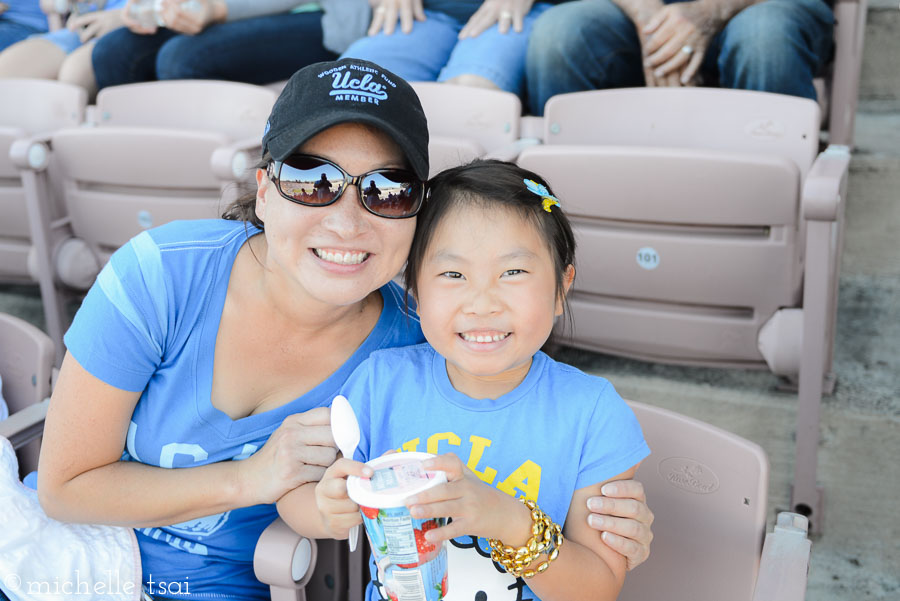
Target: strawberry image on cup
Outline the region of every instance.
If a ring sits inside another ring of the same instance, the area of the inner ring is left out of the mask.
[[[352,476],[348,477],[348,494],[359,506],[378,570],[378,577],[388,597],[419,601],[440,601],[448,591],[447,554],[446,543],[437,544],[426,541],[425,532],[445,525],[446,518],[415,519],[411,516],[405,505],[406,498],[445,482],[447,478],[442,471],[427,471],[421,466],[423,461],[434,456],[426,453],[406,452],[382,456],[367,463],[376,473],[369,479]]]

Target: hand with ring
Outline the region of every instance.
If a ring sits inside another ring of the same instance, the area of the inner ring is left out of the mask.
[[[642,29],[642,34],[650,36],[644,49],[644,68],[651,69],[658,85],[691,85],[694,81],[707,49],[715,36],[725,24],[706,4],[699,2],[668,4],[661,8]]]
[[[411,33],[414,21],[425,21],[426,17],[423,8],[422,0],[372,0],[373,13],[371,23],[367,33],[370,37],[383,31],[384,35],[390,35],[394,32],[399,18],[401,31],[406,34]]]
[[[531,9],[534,0],[485,0],[461,30],[459,34],[459,39],[476,37],[497,23],[500,34],[506,34],[511,28],[517,33],[522,32],[524,19]]]

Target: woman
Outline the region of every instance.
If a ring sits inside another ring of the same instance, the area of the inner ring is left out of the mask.
[[[307,66],[292,77],[273,108],[263,138],[264,158],[256,175],[257,193],[229,208],[225,220],[178,222],[142,233],[115,254],[90,291],[65,339],[68,347],[47,417],[37,490],[46,514],[64,521],[101,523],[135,527],[141,549],[145,582],[189,583],[190,598],[209,593],[232,599],[267,599],[267,592],[252,574],[252,555],[259,534],[279,513],[289,525],[304,521],[291,492],[304,483],[318,480],[336,457],[327,406],[351,371],[373,350],[422,341],[416,317],[404,314],[401,290],[389,280],[401,269],[409,251],[428,167],[426,120],[409,84],[371,62],[348,60]],[[605,528],[624,536],[610,542],[638,564],[648,554],[650,514],[638,483],[618,482],[622,499],[602,499],[620,506],[602,509]],[[364,205],[359,193],[370,178],[381,188],[402,190],[395,203]],[[331,197],[290,196],[290,191],[316,181],[324,171],[334,185]]]

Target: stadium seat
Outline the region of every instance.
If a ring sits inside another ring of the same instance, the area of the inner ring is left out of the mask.
[[[24,320],[8,314],[0,313],[0,377],[2,381],[2,395],[9,407],[10,415],[7,420],[0,420],[0,435],[9,439],[17,453],[21,470],[20,477],[37,469],[41,434],[53,377],[55,373],[53,344],[46,334]]]
[[[447,168],[468,162],[476,158],[514,159],[524,146],[538,141],[523,140],[520,131],[522,104],[518,97],[513,93],[435,82],[413,82],[413,87],[419,97],[428,120],[429,143],[430,177]]]
[[[17,141],[33,142],[37,143],[48,140],[50,135],[57,129],[75,127],[83,122],[86,103],[86,93],[77,86],[47,80],[27,79],[0,79],[0,211],[3,215],[0,225],[0,283],[29,283],[37,281],[37,273],[29,269],[29,255],[33,253],[28,224],[28,214],[23,183],[10,155],[11,146]],[[52,188],[49,197],[51,218],[56,219],[64,214],[58,188]],[[55,164],[48,170],[53,174]],[[58,183],[51,175],[54,184]]]
[[[239,191],[239,184],[253,177],[251,167],[260,155],[260,141],[267,116],[277,96],[265,87],[229,82],[184,80],[144,83],[102,89],[93,110],[93,127],[68,128],[55,132],[48,141],[13,145],[10,156],[22,173],[32,217],[29,224],[36,243],[42,295],[49,333],[57,346],[58,362],[64,353],[62,335],[68,322],[63,292],[86,290],[113,251],[142,230],[174,220],[217,217]],[[60,166],[66,213],[65,220],[56,220],[47,212],[49,180],[45,163],[33,158],[49,156]],[[62,227],[71,228],[73,236],[58,242],[55,232]]]
[[[657,88],[595,91],[556,96],[547,103],[543,145],[526,148],[517,162],[547,178],[574,222],[581,260],[570,301],[575,327],[567,341],[577,347],[647,360],[679,364],[766,368],[799,383],[797,446],[793,497],[795,510],[810,516],[815,529],[821,526],[821,496],[814,482],[821,394],[830,385],[839,262],[842,243],[844,198],[849,160],[848,148],[834,145],[817,157],[819,108],[810,100],[774,94],[734,90]],[[597,117],[616,114],[615,120]]]

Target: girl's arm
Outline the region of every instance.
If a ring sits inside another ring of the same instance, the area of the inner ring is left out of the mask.
[[[424,537],[430,542],[436,542],[468,534],[501,540],[504,544],[515,547],[524,545],[530,536],[532,522],[529,510],[517,500],[478,479],[455,455],[449,453],[425,462],[425,468],[446,471],[448,483],[428,490],[408,500],[407,504],[414,518],[452,517],[453,521],[446,526],[428,531]],[[571,502],[564,532],[565,540],[558,557],[545,572],[528,580],[528,584],[543,601],[616,600],[623,583],[626,570],[625,558],[602,542],[600,533],[590,528],[587,522],[588,512],[587,499],[600,493],[602,483],[576,490]],[[610,480],[630,479],[636,470],[635,466]],[[543,557],[531,566],[535,570]]]
[[[226,461],[191,468],[167,469],[131,461],[120,461],[131,417],[141,394],[111,387],[88,372],[68,353],[64,360],[46,418],[38,475],[38,494],[41,505],[49,516],[62,521],[140,527],[168,525],[260,503],[273,503],[287,491],[321,476],[334,457],[330,434],[327,408],[289,417],[256,454],[242,461]]]
[[[362,521],[358,505],[347,496],[347,476],[352,475],[364,477],[372,477],[373,469],[360,462],[340,458],[329,467],[320,481],[304,485],[285,494],[276,504],[280,516],[295,532],[308,538],[325,538],[346,539],[350,529],[359,525]]]

